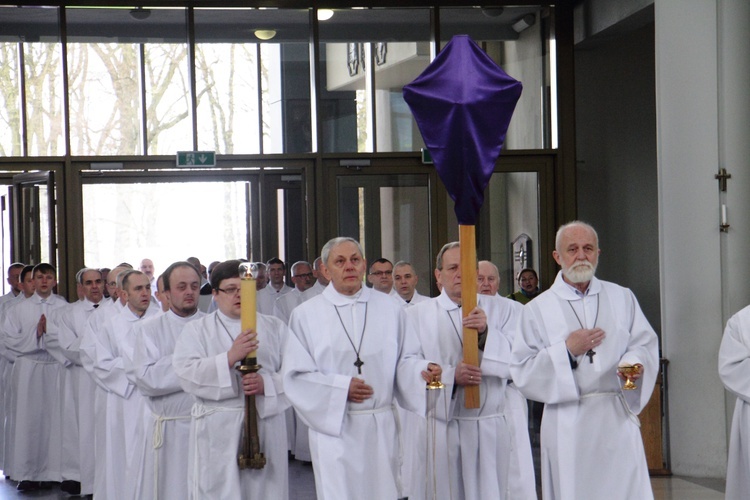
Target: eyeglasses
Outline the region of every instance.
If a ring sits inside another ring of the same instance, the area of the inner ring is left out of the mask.
[[[393,272],[392,270],[387,270],[389,271],[376,271],[368,273],[370,274],[370,275],[379,277],[383,275],[387,276],[391,276]]]
[[[216,289],[217,291],[226,293],[228,295],[235,295],[240,292],[240,287],[231,287],[224,289],[219,288],[217,287]]]
[[[306,273],[302,274],[297,274],[292,278],[300,278],[309,279],[314,277],[314,274],[312,273]]]

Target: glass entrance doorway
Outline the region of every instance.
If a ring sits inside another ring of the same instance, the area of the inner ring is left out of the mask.
[[[84,230],[84,263],[90,267],[112,267],[121,262],[127,262],[136,267],[143,258],[152,259],[158,269],[163,270],[173,262],[196,256],[206,265],[213,261],[248,257],[249,232],[246,214],[251,211],[249,183],[240,181],[224,182],[174,182],[123,184],[83,184]]]
[[[44,171],[14,175],[13,180],[12,198],[13,206],[12,214],[13,240],[13,260],[31,265],[43,262],[56,266],[58,262],[55,214],[55,191],[54,176],[52,171]]]
[[[111,267],[123,261],[137,266],[144,257],[153,260],[158,273],[173,262],[197,256],[203,264],[231,259],[248,259],[254,261],[264,261],[277,256],[288,262],[305,259],[305,217],[300,201],[304,199],[304,173],[290,175],[251,171],[244,174],[217,171],[209,176],[202,174],[164,174],[152,182],[133,182],[130,178],[113,173],[106,179],[89,177],[82,185],[84,263],[91,267]],[[295,231],[279,229],[293,227]]]
[[[417,174],[401,174],[397,175],[361,175],[339,176],[337,180],[338,206],[338,234],[355,238],[362,244],[368,263],[382,257],[394,263],[403,260],[411,263],[419,277],[417,288],[422,295],[431,295],[430,284],[433,265],[431,261],[430,201],[429,176]]]

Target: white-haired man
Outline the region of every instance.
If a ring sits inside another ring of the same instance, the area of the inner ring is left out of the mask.
[[[291,266],[292,280],[295,285],[294,289],[289,293],[282,295],[276,299],[273,309],[273,315],[277,317],[286,323],[288,323],[291,312],[295,308],[300,304],[321,293],[323,288],[314,287],[315,279],[312,267],[309,262],[303,261],[299,261]]]
[[[323,272],[331,282],[323,293],[297,307],[291,315],[283,365],[284,385],[287,396],[310,428],[309,436],[318,499],[395,499],[403,496],[398,465],[399,436],[392,406],[397,395],[402,405],[421,414],[425,412],[425,381],[441,375],[440,366],[421,359],[416,341],[405,334],[403,309],[391,298],[363,286],[363,278],[367,267],[360,244],[352,238],[341,237],[330,240],[322,249]]]
[[[500,281],[498,268],[491,262],[487,260],[483,260],[478,262],[477,275],[478,293],[492,296],[496,295],[498,292]]]
[[[551,288],[524,306],[521,313],[521,328],[513,346],[512,380],[527,398],[545,403],[541,432],[543,497],[548,498],[606,498],[610,499],[653,498],[637,415],[649,401],[658,371],[658,338],[643,314],[634,295],[629,289],[596,278],[595,273],[600,253],[596,231],[586,223],[575,221],[562,226],[558,231],[553,256],[562,269]],[[636,390],[623,391],[623,377],[617,369],[625,364],[641,368]]]
[[[299,261],[291,266],[292,280],[296,287],[291,292],[281,296],[275,302],[272,313],[287,325],[292,311],[297,306],[321,293],[325,289],[321,287],[315,287],[316,280],[314,275],[312,266],[306,261]],[[298,461],[311,462],[308,438],[308,428],[295,414],[294,409],[290,407],[287,411],[287,430],[290,451]]]
[[[505,416],[509,426],[512,443],[512,447],[508,472],[508,498],[515,499],[537,499],[534,467],[528,428],[528,403],[513,382],[509,379],[505,389]],[[482,295],[490,296],[501,302],[507,300],[498,296],[500,282],[498,267],[488,260],[478,262],[478,292]]]

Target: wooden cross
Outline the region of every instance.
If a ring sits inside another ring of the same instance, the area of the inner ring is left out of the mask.
[[[591,364],[593,364],[593,358],[596,353],[595,351],[590,349],[586,352],[586,356],[588,356]]]

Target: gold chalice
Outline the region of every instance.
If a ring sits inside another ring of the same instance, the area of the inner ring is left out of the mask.
[[[624,390],[633,390],[638,389],[636,385],[631,379],[632,376],[640,373],[640,366],[636,365],[622,365],[618,367],[618,371],[627,379],[623,387]]]

